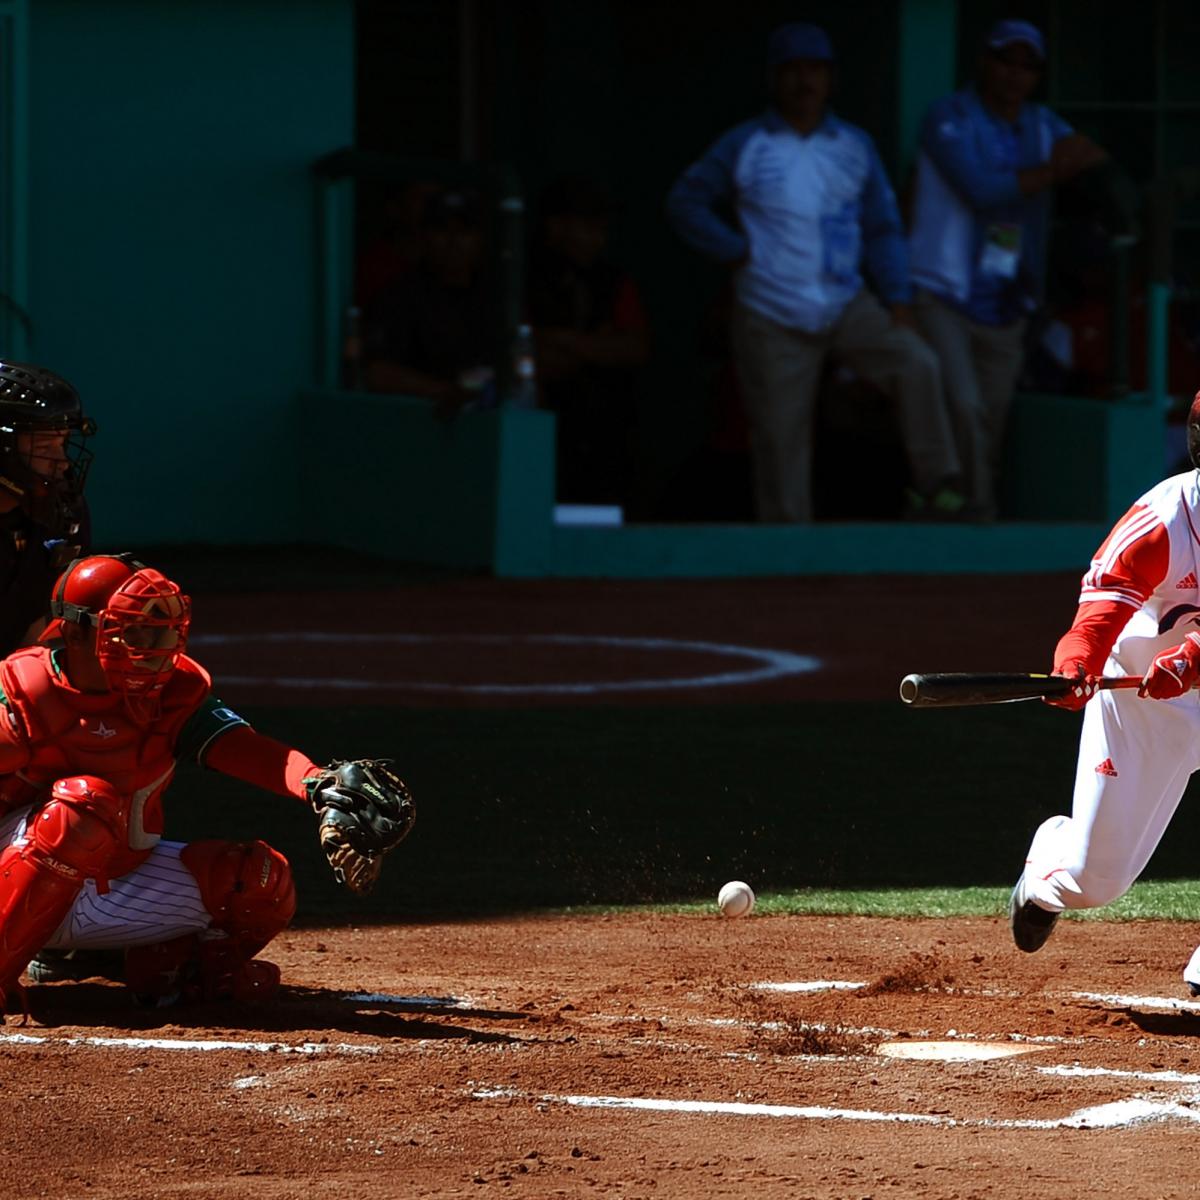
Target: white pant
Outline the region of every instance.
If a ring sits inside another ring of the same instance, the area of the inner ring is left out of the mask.
[[[1100,691],[1085,707],[1071,815],[1051,817],[1036,830],[1028,855],[1025,873],[1026,895],[1050,911],[1103,906],[1123,895],[1143,871],[1175,812],[1191,774],[1200,767],[1200,711],[1193,696],[1176,701],[1141,700],[1132,691]]]
[[[98,894],[94,880],[86,880],[70,911],[45,945],[56,949],[117,948],[150,944],[207,929],[213,920],[203,904],[196,880],[179,857],[185,843],[161,841],[151,850],[146,861],[124,876],[110,881],[107,893]],[[0,846],[23,844],[29,809],[7,816],[0,824]]]

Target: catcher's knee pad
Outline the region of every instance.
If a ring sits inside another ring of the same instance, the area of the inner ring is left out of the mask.
[[[213,840],[191,843],[182,850],[181,859],[196,879],[205,907],[213,919],[213,927],[228,934],[250,955],[256,953],[289,924],[295,912],[296,898],[291,869],[285,857],[263,841],[240,843]]]
[[[120,796],[105,781],[90,777],[63,778],[53,785],[50,799],[30,816],[24,841],[11,844],[0,850],[0,993],[11,986],[34,954],[44,944],[69,911],[87,878],[95,878],[104,886],[108,866],[121,846],[119,825],[109,819],[109,810],[120,809]]]
[[[104,881],[107,867],[123,844],[121,816],[125,807],[123,797],[106,781],[95,777],[79,776],[57,780],[52,786],[50,799],[32,814],[26,830],[30,858],[66,877],[82,881],[89,876]]]

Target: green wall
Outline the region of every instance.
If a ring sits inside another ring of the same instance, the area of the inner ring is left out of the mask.
[[[101,429],[89,492],[99,545],[162,541],[267,542],[297,540],[296,394],[313,379],[314,272],[311,162],[353,141],[353,12],[351,0],[104,0],[32,0],[30,6],[31,294],[34,340],[29,356],[62,372],[78,386]]]

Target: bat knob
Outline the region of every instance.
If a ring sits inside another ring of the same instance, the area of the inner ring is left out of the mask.
[[[900,698],[904,704],[912,704],[919,694],[919,677],[915,674],[909,674],[902,679],[900,685]]]

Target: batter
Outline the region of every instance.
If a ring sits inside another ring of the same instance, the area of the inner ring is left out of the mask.
[[[1083,578],[1077,617],[1056,648],[1053,671],[1076,681],[1070,694],[1046,703],[1084,713],[1071,816],[1051,816],[1036,832],[1010,904],[1012,931],[1017,948],[1030,953],[1044,945],[1062,911],[1107,905],[1127,891],[1145,867],[1174,814],[1191,775],[1200,764],[1200,631],[1200,471],[1189,471],[1164,480],[1144,494],[1117,523],[1096,554]],[[1189,456],[1200,469],[1200,396],[1197,392],[1187,422]],[[1096,690],[1095,678],[1105,675],[1141,675],[1139,690]],[[1183,973],[1192,994],[1200,994],[1200,949]]]

